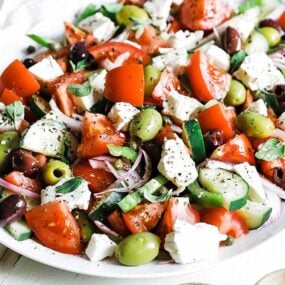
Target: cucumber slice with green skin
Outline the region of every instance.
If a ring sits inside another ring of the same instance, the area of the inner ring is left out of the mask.
[[[107,194],[95,203],[89,213],[89,217],[93,220],[96,220],[104,223],[107,217],[114,209],[124,196],[124,193],[114,192],[112,192]]]
[[[238,175],[228,171],[220,169],[201,168],[199,171],[199,181],[208,191],[222,194],[223,200],[223,207],[228,210],[233,211],[239,209],[245,205],[247,201],[249,188],[247,183]]]
[[[17,240],[18,241],[22,241],[30,238],[32,234],[32,231],[24,220],[19,220],[21,221],[15,221],[5,226],[5,228],[13,238]]]
[[[252,54],[258,52],[262,52],[267,53],[269,49],[269,45],[266,38],[258,31],[254,31],[249,38],[245,44],[245,48],[244,48],[247,54]]]
[[[203,161],[206,157],[206,151],[202,132],[198,120],[194,119],[193,120],[185,121],[183,123],[183,127],[182,125],[183,131],[182,136],[184,141],[187,145],[192,151],[192,155],[193,159],[196,163],[199,163]]]
[[[200,187],[200,186],[197,181],[196,181],[187,187],[190,193],[190,201],[194,203],[202,206],[206,208],[218,208],[223,206],[223,198],[221,194],[219,193],[210,192]]]
[[[256,229],[262,226],[268,219],[269,218],[272,211],[272,208],[264,204],[248,200],[245,206],[244,206],[238,210],[237,209],[238,214],[242,217],[245,222],[250,230]]]
[[[37,95],[33,95],[29,100],[30,109],[36,116],[41,117],[47,114],[51,109],[48,102],[44,99],[41,97]]]

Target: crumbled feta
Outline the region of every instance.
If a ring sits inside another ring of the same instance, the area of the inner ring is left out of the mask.
[[[91,237],[91,238],[85,251],[86,254],[90,260],[94,262],[102,260],[107,257],[111,257],[114,254],[117,244],[110,239],[106,234],[98,234],[94,233]]]
[[[189,118],[197,113],[203,106],[199,101],[194,98],[187,96],[179,94],[176,90],[172,90],[167,97],[163,102],[163,113],[181,121],[189,120]]]
[[[212,65],[221,70],[226,72],[229,71],[230,67],[230,55],[227,53],[222,49],[215,45],[211,45],[206,52],[208,58],[208,62]]]
[[[281,84],[285,82],[284,77],[280,71],[276,68],[272,60],[266,54],[262,52],[251,54],[246,57],[238,70],[234,74],[235,77],[244,83],[247,87],[253,91],[271,89],[278,84]]]
[[[255,112],[267,117],[268,116],[268,112],[267,107],[263,99],[259,98],[261,99],[258,99],[258,100],[251,103],[250,104],[246,110],[246,111],[250,111]]]
[[[161,158],[157,167],[160,173],[173,183],[175,185],[179,187],[186,187],[195,180],[198,176],[194,161],[191,158],[188,150],[181,139],[177,137],[176,139],[166,140],[163,144],[162,149]]]
[[[277,120],[276,125],[277,127],[285,131],[285,110],[279,117]]]
[[[45,204],[55,200],[59,200],[64,201],[67,205],[70,211],[75,208],[86,210],[88,209],[91,193],[88,187],[88,183],[84,180],[82,181],[78,187],[73,191],[65,194],[59,193],[56,190],[57,187],[68,181],[73,178],[66,178],[61,180],[57,184],[50,186],[47,187],[41,191],[41,204]]]
[[[252,201],[259,202],[264,202],[266,199],[265,191],[264,191],[260,177],[260,176],[257,171],[255,166],[250,165],[247,161],[243,163],[237,164],[233,166],[234,172],[235,172],[239,175],[246,181],[249,186],[249,197]]]
[[[112,38],[112,37],[116,31],[116,28],[114,22],[110,19],[99,12],[98,12],[93,15],[83,20],[79,23],[78,27],[87,32],[93,35],[93,36],[99,44],[100,43],[107,41]]]
[[[188,52],[196,47],[198,42],[203,38],[204,32],[202,31],[191,32],[187,30],[185,31],[180,30],[173,35],[171,35],[169,39],[172,44],[172,47],[175,49],[181,49],[179,48],[186,49]]]
[[[116,130],[119,131],[127,131],[128,129],[129,123],[131,122],[135,115],[139,113],[140,111],[129,103],[121,102],[117,102],[119,103],[115,103],[108,114],[109,119],[111,120],[114,125]]]
[[[0,112],[0,131],[2,132],[16,130],[16,129],[14,122],[4,113],[6,112]]]
[[[34,65],[29,68],[29,71],[40,81],[46,82],[47,81],[51,81],[64,74],[60,66],[52,56],[48,56]]]
[[[188,56],[187,51],[188,50],[184,49],[165,48],[159,50],[161,54],[162,55],[157,56],[152,59],[153,61],[153,66],[157,67],[158,69],[162,70],[166,68],[169,72],[173,72],[175,75],[179,75],[183,74],[188,63]]]
[[[172,232],[166,235],[164,249],[169,252],[170,256],[174,259],[176,263],[186,264],[187,263],[194,262],[202,260],[212,260],[216,258],[218,253],[219,245],[220,241],[226,240],[227,236],[219,233],[218,228],[212,225],[204,223],[197,223],[193,225],[184,221],[177,219],[174,224]]]
[[[169,16],[172,2],[172,0],[163,0],[165,1],[157,0],[149,0],[144,3],[144,10],[150,15],[152,22],[153,25],[157,27],[162,31],[167,27],[167,20]]]
[[[107,71],[103,69],[92,74],[89,78],[89,82],[92,88],[93,88],[93,92],[95,103],[96,103],[101,100],[102,100],[105,87]]]

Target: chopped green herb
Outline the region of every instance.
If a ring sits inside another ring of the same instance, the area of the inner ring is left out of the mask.
[[[231,73],[238,69],[244,60],[247,55],[248,54],[244,51],[242,50],[236,53],[231,57],[230,64],[231,66],[230,71]]]
[[[86,67],[88,67],[90,63],[89,63],[87,58],[85,58],[79,61],[75,64],[71,61],[70,60],[70,64],[71,66],[73,71],[78,71],[86,69]]]
[[[154,195],[150,193],[145,189],[142,193],[143,198],[152,203],[164,202],[165,201],[170,199],[172,195],[172,190],[167,191],[169,192],[163,193],[164,194],[157,196],[158,195]]]
[[[80,184],[85,180],[80,177],[76,177],[72,178],[60,185],[56,187],[56,191],[57,193],[66,194],[75,191],[80,185]]]
[[[133,24],[131,28],[132,30],[136,31],[136,38],[139,38],[142,34],[144,31],[144,27],[149,24],[151,23],[150,19],[139,19],[131,17],[129,18],[130,20]]]
[[[69,93],[75,96],[80,97],[88,96],[91,92],[92,91],[92,87],[90,85],[84,86],[86,85],[76,84],[70,84],[67,89],[68,93]]]
[[[279,106],[279,105],[276,94],[268,91],[262,90],[264,91],[260,91],[260,96],[265,102],[268,108],[271,108],[278,117],[281,113]]]
[[[263,6],[264,2],[263,0],[250,0],[245,3],[241,4],[238,8],[237,14],[239,14],[243,13],[248,10],[255,7],[259,7]]]
[[[15,101],[15,102],[7,106],[6,106],[5,110],[5,114],[13,121],[16,128],[17,129],[19,125],[19,124],[24,118],[24,105],[19,101]]]
[[[76,20],[75,23],[75,25],[77,25],[83,20],[91,16],[97,12],[98,10],[98,8],[93,4],[89,4],[82,12]]]
[[[57,50],[61,48],[61,47],[60,43],[52,40],[47,39],[43,37],[33,34],[28,34],[27,36],[31,39],[37,43],[41,46],[45,47],[51,50]]]
[[[103,15],[109,18],[113,21],[115,22],[116,20],[116,14],[122,9],[123,5],[122,3],[117,3],[119,4],[115,4],[103,5],[101,6],[100,11]]]
[[[273,161],[278,159],[284,156],[285,154],[285,143],[280,142],[277,138],[273,138],[268,140],[262,145],[262,146],[260,150],[256,152],[255,157],[262,160],[269,161]]]

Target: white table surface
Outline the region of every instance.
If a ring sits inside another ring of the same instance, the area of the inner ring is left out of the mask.
[[[6,248],[0,244],[0,285],[14,285],[19,284],[24,285],[29,284],[50,284],[54,285],[59,284],[66,284],[70,285],[77,284],[82,284],[86,285],[90,284],[103,285],[111,284],[116,285],[146,285],[163,284],[167,285],[194,282],[199,282],[208,283],[212,285],[254,285],[260,278],[268,273],[285,267],[285,230],[265,242],[250,250],[226,261],[222,263],[217,264],[210,269],[202,272],[198,272],[194,274],[172,277],[152,279],[113,279],[93,277],[73,273],[57,269],[44,265],[38,263],[21,256]]]

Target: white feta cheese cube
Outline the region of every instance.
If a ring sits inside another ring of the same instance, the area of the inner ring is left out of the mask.
[[[158,69],[162,70],[166,68],[169,72],[173,72],[175,75],[179,75],[183,74],[188,63],[188,56],[187,51],[186,49],[182,49],[164,48],[166,49],[161,49],[159,50],[162,54],[153,58],[153,66],[157,67]]]
[[[268,112],[267,107],[263,99],[259,98],[261,99],[258,99],[258,100],[251,103],[250,104],[246,110],[246,111],[250,111],[255,112],[267,117],[268,116]]]
[[[98,234],[94,233],[91,237],[91,238],[85,251],[86,254],[90,260],[94,262],[102,260],[106,258],[106,257],[110,257],[114,254],[117,244],[110,239],[106,234]]]
[[[0,112],[0,131],[2,132],[16,130],[16,127],[14,123],[5,113],[6,112]],[[0,143],[1,145],[1,141]]]
[[[91,193],[88,188],[88,184],[83,178],[79,186],[73,191],[68,193],[62,194],[57,191],[57,187],[68,181],[75,178],[74,177],[72,178],[67,178],[63,179],[59,182],[57,184],[53,185],[47,187],[41,191],[41,204],[45,204],[55,200],[59,200],[64,201],[67,205],[70,211],[75,208],[86,210],[88,209]]]
[[[188,52],[196,47],[198,42],[203,38],[204,32],[202,31],[191,32],[187,30],[185,31],[180,30],[173,35],[171,35],[169,39],[172,44],[172,47],[175,49],[186,49]]]
[[[64,74],[61,68],[54,58],[52,56],[48,56],[34,65],[29,68],[29,71],[40,81],[44,82],[51,81]]]
[[[206,53],[208,57],[208,62],[220,70],[227,72],[229,71],[230,67],[230,55],[227,53],[222,49],[215,45],[211,45],[206,52]]]
[[[266,54],[262,52],[257,52],[259,53],[254,53],[247,56],[244,60],[240,67],[234,74],[234,76],[245,84],[249,89],[253,91],[271,89],[278,84],[282,84],[285,82],[284,77],[280,71],[276,68],[273,62]]]
[[[157,167],[160,173],[173,183],[175,185],[179,187],[186,187],[195,180],[199,176],[196,169],[195,164],[190,155],[188,150],[181,139],[177,137],[176,139],[166,140],[163,144],[162,149],[161,158]]]
[[[72,100],[76,107],[78,112],[82,112],[90,109],[95,103],[95,99],[93,95],[93,91],[92,88],[90,88],[90,92],[84,96],[79,96],[72,94]],[[86,87],[90,86],[89,82],[85,82],[82,84],[85,88]]]
[[[227,240],[227,236],[219,233],[218,227],[204,223],[191,224],[178,219],[174,222],[173,231],[166,235],[164,249],[169,252],[170,256],[174,259],[176,263],[184,264],[204,260],[214,260],[217,258],[220,240],[221,241]]]
[[[252,201],[257,202],[264,202],[266,199],[265,191],[264,191],[260,177],[260,176],[257,171],[255,166],[250,165],[248,162],[238,164],[234,165],[234,172],[235,172],[239,175],[246,181],[249,186],[249,197]]]
[[[129,124],[137,113],[141,112],[136,108],[130,104],[125,102],[117,102],[119,103],[115,103],[108,114],[109,119],[111,120],[114,125],[116,130],[119,131],[127,131],[128,129]]]
[[[172,0],[162,0],[164,1],[158,0],[149,0],[144,3],[144,10],[150,15],[152,22],[152,24],[158,28],[162,31],[166,29],[167,25],[167,20],[169,16],[172,2]]]
[[[107,41],[112,38],[112,37],[116,31],[116,28],[114,22],[110,19],[99,12],[98,12],[93,15],[83,20],[79,23],[78,27],[87,32],[93,35],[93,36],[99,44],[100,43]]]
[[[103,99],[103,95],[105,87],[107,71],[103,69],[96,72],[89,77],[89,82],[91,86],[93,89],[93,93],[95,104],[99,101]]]
[[[203,108],[203,106],[197,99],[187,96],[179,94],[177,91],[173,90],[167,97],[163,102],[163,113],[170,116],[175,118],[176,120],[181,121],[189,120],[190,117],[194,116],[197,112]]]

